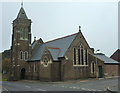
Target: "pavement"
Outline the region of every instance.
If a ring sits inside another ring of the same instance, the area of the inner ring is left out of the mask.
[[[7,91],[8,88],[9,91],[18,91],[22,90],[26,91],[30,90],[28,91],[32,90],[30,91],[69,91],[67,90],[72,91],[105,91],[107,90],[111,92],[112,93],[114,92],[112,91],[118,91],[118,78],[116,77],[109,77],[105,78],[91,78],[87,79],[71,80],[64,81],[54,82],[43,82],[36,80],[29,80],[13,81],[14,82],[4,81],[3,84],[3,91]],[[6,87],[7,89],[5,89]]]
[[[83,79],[71,80],[60,81],[50,82],[46,82],[35,80],[19,80],[22,82],[30,82],[34,83],[38,82],[46,84],[46,83],[49,84],[63,84],[64,82],[64,84],[68,83],[66,84],[70,83],[74,83],[83,82],[87,82],[96,80],[100,80],[97,78],[89,78],[87,79]]]
[[[107,87],[107,90],[112,93],[120,93],[120,77],[119,76],[115,76],[113,77],[107,77],[107,79],[114,78],[118,78],[118,84],[111,85]]]
[[[118,79],[118,84],[110,85],[112,86],[107,87],[107,90],[112,93],[120,93],[120,77],[117,77]],[[116,77],[111,77],[111,78],[115,78]]]
[[[107,92],[108,91],[112,93],[118,93],[118,89],[117,86],[118,88],[117,84],[116,86],[110,86],[107,88]],[[120,93],[120,90],[119,92]]]

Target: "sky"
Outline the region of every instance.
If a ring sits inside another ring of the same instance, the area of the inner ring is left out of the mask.
[[[90,47],[95,49],[95,51],[100,48],[100,52],[104,53],[105,55],[110,56],[118,49],[118,3],[116,2],[24,2],[23,6],[28,18],[32,20],[32,27],[31,25],[32,31],[32,40],[33,42],[34,38],[35,35],[37,39],[42,38],[44,42],[68,35],[78,32],[78,28],[80,24],[82,32]],[[0,40],[2,44],[2,49],[0,46],[0,52],[10,48],[11,44],[12,36],[11,38],[12,32],[12,21],[16,18],[21,6],[21,2],[3,2],[2,5],[2,15],[1,14],[0,16],[2,16],[2,23],[0,23],[2,29],[0,33]],[[1,8],[1,3],[0,6]]]

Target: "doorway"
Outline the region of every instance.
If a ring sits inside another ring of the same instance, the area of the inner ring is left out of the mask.
[[[22,68],[21,71],[21,78],[22,80],[25,79],[25,68]]]
[[[98,67],[99,71],[99,78],[105,77],[103,75],[103,70],[102,66],[100,66]]]

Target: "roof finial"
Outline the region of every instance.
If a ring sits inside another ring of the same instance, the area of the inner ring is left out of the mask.
[[[81,26],[79,26],[79,32],[81,32]]]
[[[21,7],[23,7],[23,0],[21,3]]]
[[[36,41],[36,37],[34,37],[34,41]]]

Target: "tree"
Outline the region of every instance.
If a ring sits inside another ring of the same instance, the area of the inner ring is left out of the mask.
[[[4,58],[2,61],[2,72],[3,74],[7,74],[10,70],[10,65],[11,59],[9,58]]]

